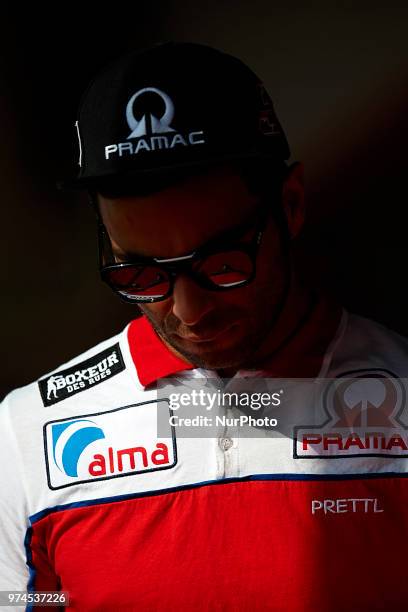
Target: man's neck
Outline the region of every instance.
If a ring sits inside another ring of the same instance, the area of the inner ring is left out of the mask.
[[[275,323],[266,336],[262,343],[249,361],[242,364],[238,367],[225,368],[217,370],[218,375],[223,378],[232,378],[239,370],[246,369],[257,369],[266,361],[270,361],[275,355],[278,358],[280,351],[289,344],[292,339],[303,325],[313,307],[315,300],[315,295],[313,291],[300,285],[294,277],[284,305],[284,306]]]

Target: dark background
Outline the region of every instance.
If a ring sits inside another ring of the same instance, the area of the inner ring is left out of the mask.
[[[377,320],[408,336],[406,273],[407,196],[405,192],[407,125],[408,10],[403,2],[338,2],[329,7],[327,2],[224,1],[158,0],[149,2],[94,4],[92,13],[84,14],[85,3],[55,4],[53,8],[2,8],[0,72],[1,92],[0,112],[2,135],[0,141],[3,281],[2,285],[3,355],[1,394],[31,381],[101,340],[119,331],[134,315],[134,309],[118,301],[99,280],[96,264],[96,241],[93,215],[82,195],[57,192],[54,181],[73,172],[77,156],[73,125],[80,95],[95,72],[107,62],[129,50],[172,39],[207,43],[243,58],[266,83],[291,146],[293,159],[305,163],[308,222],[298,248],[305,273],[321,284],[351,310]]]

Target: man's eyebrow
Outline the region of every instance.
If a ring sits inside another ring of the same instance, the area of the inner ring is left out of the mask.
[[[218,232],[211,238],[195,248],[189,253],[185,253],[186,256],[192,252],[201,250],[205,248],[221,245],[224,242],[232,242],[241,238],[254,226],[254,217],[249,218],[236,225]],[[142,254],[132,251],[125,251],[121,249],[119,253],[115,248],[114,251],[114,255],[127,260],[134,259],[146,260],[159,259],[164,259],[164,257],[142,255]]]
[[[228,242],[242,238],[256,223],[253,215],[252,218],[248,218],[236,225],[216,233],[214,236],[198,247],[196,250],[201,250],[201,249],[222,243],[223,241]]]

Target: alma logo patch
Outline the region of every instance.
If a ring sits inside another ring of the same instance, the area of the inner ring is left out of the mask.
[[[102,480],[171,468],[176,464],[177,458],[174,428],[169,425],[170,407],[166,400],[153,400],[104,412],[48,422],[44,427],[44,437],[48,484],[51,489],[58,489],[82,483]],[[166,414],[169,430],[158,437],[157,422],[161,411]]]
[[[123,358],[120,350],[119,343],[70,368],[58,372],[46,378],[39,381],[39,388],[44,406],[49,406],[65,399],[70,396],[96,385],[124,370],[125,366]]]
[[[323,406],[327,419],[319,425],[300,426],[295,428],[294,443],[294,458],[332,458],[372,456],[403,458],[408,456],[408,431],[406,411],[406,393],[403,381],[385,370],[374,369],[349,372],[330,382],[323,395]]]

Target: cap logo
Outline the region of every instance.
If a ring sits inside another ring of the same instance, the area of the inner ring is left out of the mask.
[[[151,134],[161,134],[175,131],[170,125],[174,116],[174,105],[171,99],[165,92],[153,87],[146,87],[133,94],[128,103],[126,109],[126,118],[131,132],[127,139],[146,136],[148,132],[147,120],[145,114],[138,122],[135,117],[133,110],[135,101],[142,95],[149,92],[156,94],[161,98],[165,105],[165,110],[163,115],[159,118],[149,113]]]
[[[154,87],[146,87],[133,94],[126,105],[126,119],[131,132],[126,137],[126,141],[108,144],[104,147],[106,160],[137,155],[143,155],[157,151],[162,152],[167,149],[171,150],[206,144],[205,134],[203,130],[185,130],[179,131],[171,126],[175,113],[175,109],[172,99],[163,91]],[[139,103],[139,116],[137,112],[135,118],[135,105],[140,97],[146,94],[153,95],[153,99],[145,99],[143,103]],[[160,103],[159,108],[164,104],[164,111],[157,110],[157,99]],[[154,112],[149,112],[152,103],[155,107]]]
[[[258,83],[258,90],[260,102],[259,118],[259,122],[258,126],[261,133],[266,136],[273,135],[279,135],[281,132],[273,107],[272,101],[267,92],[263,83]]]

